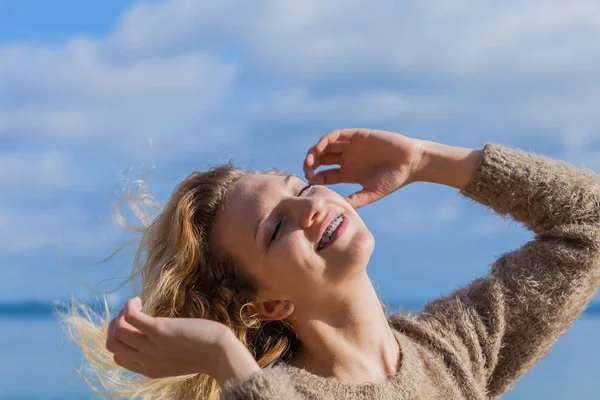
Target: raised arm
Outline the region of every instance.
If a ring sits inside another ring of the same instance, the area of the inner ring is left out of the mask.
[[[563,162],[490,143],[481,150],[450,146],[411,138],[391,132],[365,129],[339,129],[326,134],[308,152],[303,166],[307,178],[320,184],[354,183],[363,188],[348,197],[348,202],[356,208],[372,203],[408,184],[424,181],[448,185],[459,189],[461,194],[523,224],[535,234],[535,239],[525,244],[520,249],[505,254],[493,264],[489,276],[478,280],[448,296],[429,303],[417,318],[390,318],[398,329],[422,334],[422,342],[430,344],[432,351],[444,353],[443,361],[455,372],[460,382],[478,382],[477,387],[465,387],[463,391],[496,397],[507,389],[550,349],[560,335],[577,319],[593,296],[600,280],[600,178],[592,172]],[[319,166],[335,164],[341,167],[315,172]]]
[[[267,368],[262,370],[246,347],[239,341],[228,327],[215,321],[198,318],[170,318],[149,316],[142,311],[142,301],[138,296],[128,300],[120,314],[109,323],[107,335],[107,349],[114,354],[114,359],[117,364],[134,372],[154,379],[178,376],[201,374],[211,376],[218,384],[221,390],[220,397],[224,400],[249,399],[258,400],[301,399],[293,384],[281,368]]]
[[[281,367],[268,367],[264,369],[260,369],[246,348],[235,338],[224,340],[225,344],[222,348],[221,357],[218,363],[220,367],[215,369],[219,372],[213,375],[221,387],[220,399],[225,400],[277,400],[281,399],[302,400],[302,396],[296,391],[294,383]]]
[[[432,143],[423,162],[429,166],[419,179],[457,187],[461,194],[521,223],[535,234],[535,238],[516,250],[504,254],[494,263],[488,276],[477,280],[447,296],[428,303],[417,319],[437,332],[444,343],[449,345],[445,360],[459,370],[466,370],[493,399],[504,392],[551,348],[558,338],[581,314],[596,292],[600,279],[600,177],[588,170],[559,161],[494,144],[487,144],[481,152]]]

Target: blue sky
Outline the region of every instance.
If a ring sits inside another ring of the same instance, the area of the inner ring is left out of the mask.
[[[150,181],[151,192],[163,203],[178,181],[192,171],[232,159],[239,166],[254,169],[276,167],[300,174],[303,155],[320,136],[337,127],[373,127],[449,144],[480,148],[485,142],[495,142],[562,159],[600,172],[600,52],[596,43],[600,33],[600,4],[596,1],[465,2],[439,3],[374,1],[243,2],[231,0],[216,2],[185,0],[143,2],[107,0],[101,2],[0,0],[0,170],[0,263],[2,267],[0,301],[35,299],[47,300],[90,296],[89,288],[104,279],[128,274],[132,251],[102,265],[93,264],[129,237],[116,231],[109,209],[126,184],[148,169],[158,176]],[[369,272],[385,299],[423,299],[438,296],[487,273],[490,264],[504,252],[516,248],[532,237],[529,231],[458,195],[454,189],[428,184],[415,184],[359,211],[377,240]],[[333,187],[344,195],[356,189],[350,184]],[[120,281],[112,280],[97,287],[108,290]],[[129,296],[129,288],[120,291],[122,298]]]

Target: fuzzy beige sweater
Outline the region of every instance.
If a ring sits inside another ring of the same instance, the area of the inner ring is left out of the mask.
[[[396,375],[375,383],[349,384],[331,377],[322,377],[288,365],[278,365],[266,368],[238,384],[225,386],[220,397],[225,400],[248,399],[260,400],[341,399],[347,400],[370,399],[377,400],[400,399],[493,399],[499,397],[548,352],[554,343],[581,314],[595,293],[600,281],[600,177],[589,170],[572,166],[564,162],[495,144],[486,144],[481,161],[471,181],[461,194],[521,223],[535,234],[534,238],[518,249],[502,255],[492,266],[488,276],[476,280],[446,297],[430,301],[419,315],[392,315],[389,320],[400,346],[403,361]]]

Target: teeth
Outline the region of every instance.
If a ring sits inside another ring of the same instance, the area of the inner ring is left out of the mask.
[[[343,220],[343,218],[341,215],[336,218],[326,230],[319,244],[319,249],[323,247],[330,239],[333,234],[339,225]]]

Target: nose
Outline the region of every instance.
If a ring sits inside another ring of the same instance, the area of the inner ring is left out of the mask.
[[[292,209],[295,214],[295,219],[299,221],[299,225],[304,229],[310,228],[314,223],[318,223],[325,215],[325,205],[321,196],[308,196],[306,197],[299,197],[293,198]]]

